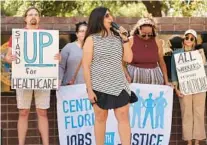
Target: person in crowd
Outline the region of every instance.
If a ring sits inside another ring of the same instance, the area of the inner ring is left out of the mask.
[[[118,121],[118,127],[121,143],[123,145],[130,145],[130,136],[129,109],[129,105],[130,99],[132,92],[131,92],[123,70],[122,61],[129,63],[132,61],[133,54],[131,49],[129,45],[129,38],[122,33],[127,32],[123,27],[120,27],[118,31],[120,36],[115,36],[111,28],[111,24],[113,20],[110,10],[104,7],[96,7],[91,13],[89,19],[88,26],[83,47],[83,58],[82,62],[85,81],[89,99],[93,106],[94,111],[95,115],[95,122],[94,129],[95,133],[96,145],[104,145],[104,141],[106,128],[106,123],[109,109],[114,109],[115,116]]]
[[[169,39],[169,43],[168,43],[170,47],[172,50],[173,51],[177,49],[183,48],[182,47],[183,40],[182,36],[175,36]]]
[[[123,69],[125,70],[125,74],[129,82],[145,84],[171,85],[168,80],[166,65],[163,56],[163,52],[162,43],[156,36],[156,26],[155,22],[152,18],[152,17],[148,16],[148,17],[141,18],[137,23],[131,32],[130,43],[130,47],[132,48],[133,54],[133,58],[132,62],[127,64],[127,69]]]
[[[35,101],[38,120],[38,128],[40,132],[42,139],[42,141],[43,145],[49,145],[49,127],[48,123],[47,110],[50,106],[50,90],[32,90],[16,89],[17,108],[19,109],[19,116],[17,124],[18,136],[18,145],[25,145],[25,141],[26,135],[28,128],[28,119],[32,100],[33,92],[34,92]],[[26,29],[30,29],[32,30],[39,29],[40,16],[40,12],[37,8],[33,7],[29,7],[26,11],[24,15],[24,20],[26,24],[25,30]],[[16,60],[16,56],[12,54],[12,37],[10,37],[8,51],[5,57],[5,61],[9,63],[11,63]],[[55,60],[59,60],[59,62],[61,58],[59,54],[56,54],[54,58]]]
[[[76,30],[75,28],[77,39],[75,42],[69,43],[62,49],[61,54],[61,61],[59,67],[59,77],[61,84],[62,85],[66,85],[79,84],[84,83],[84,80],[83,73],[81,65],[82,53],[82,48],[83,42],[87,28],[87,23],[84,21],[76,24]]]
[[[207,32],[202,32],[201,35],[202,43],[197,45],[196,45],[195,49],[197,50],[200,49],[204,49],[204,53],[207,60]]]
[[[179,53],[191,51],[195,50],[195,47],[197,43],[197,34],[195,30],[191,29],[189,29],[184,33],[183,46],[181,49],[178,49],[173,52],[171,63],[171,68],[172,82],[174,86],[176,94],[179,98],[180,106],[181,108],[182,124],[183,140],[187,141],[187,145],[192,145],[192,140],[195,139],[195,145],[199,145],[199,141],[204,139],[206,138],[205,127],[204,114],[205,116],[205,106],[206,92],[197,93],[189,95],[183,95],[180,90],[178,83],[177,71],[176,71],[174,55]],[[199,51],[203,59],[204,64],[206,61],[203,49],[200,49]],[[187,88],[190,89],[192,88]]]
[[[183,37],[182,39],[182,37],[177,35],[174,35],[170,37],[168,43],[168,45],[170,48],[169,47],[170,51],[166,53],[165,54],[164,59],[166,64],[168,75],[167,73],[169,81],[171,82],[171,61],[172,53],[174,50],[182,48]]]

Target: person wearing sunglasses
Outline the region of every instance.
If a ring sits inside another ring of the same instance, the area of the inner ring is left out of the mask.
[[[178,83],[178,79],[176,69],[174,55],[180,53],[186,52],[194,50],[197,43],[197,34],[195,30],[191,29],[188,29],[184,34],[183,43],[183,48],[179,49],[176,49],[173,53],[171,60],[171,70],[172,82],[174,86],[176,94],[179,98],[182,120],[182,126],[183,140],[187,141],[187,145],[192,145],[192,140],[195,140],[195,145],[199,145],[199,140],[202,140],[206,138],[205,127],[205,106],[206,92],[192,94],[190,95],[183,95],[180,91]],[[203,49],[199,49],[198,51],[199,51],[202,57],[204,64],[206,61]]]
[[[129,82],[135,83],[148,84],[171,85],[168,80],[166,65],[163,56],[163,52],[162,43],[156,36],[155,30],[156,28],[154,20],[149,16],[147,17],[141,18],[137,23],[131,32],[130,43],[133,53],[133,58],[132,62],[127,65],[127,70],[125,67],[125,74]]]
[[[84,83],[84,80],[82,68],[80,67],[82,56],[82,46],[85,35],[87,28],[87,23],[84,21],[76,24],[76,29],[75,29],[77,40],[74,42],[66,44],[66,45],[61,51],[62,60],[59,65],[59,79],[61,83],[59,84],[63,85],[67,85],[78,84]]]
[[[122,33],[127,32],[121,25],[119,28],[119,36],[114,35],[111,24],[113,22],[113,18],[108,8],[102,7],[98,7],[93,9],[89,17],[88,26],[84,42],[83,49],[83,56],[82,63],[85,81],[89,100],[93,107],[95,115],[95,122],[94,126],[95,136],[96,143],[91,143],[98,145],[104,145],[105,134],[106,128],[106,123],[108,115],[108,110],[113,108],[115,116],[118,121],[118,127],[121,143],[123,145],[130,145],[131,132],[129,120],[129,108],[130,98],[132,93],[130,89],[123,70],[122,61],[130,63],[132,60],[133,55],[129,43],[128,37]]]

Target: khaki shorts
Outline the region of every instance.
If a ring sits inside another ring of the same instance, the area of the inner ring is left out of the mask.
[[[17,103],[17,108],[20,109],[30,109],[33,95],[33,91],[34,92],[35,102],[36,108],[43,109],[48,109],[50,106],[50,90],[30,90],[16,89]]]

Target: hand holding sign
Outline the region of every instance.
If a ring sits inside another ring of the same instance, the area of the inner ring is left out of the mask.
[[[177,96],[183,98],[181,97],[185,97],[184,96],[180,91],[179,89],[175,89],[175,92]]]
[[[8,54],[7,56],[6,54],[5,60],[6,62],[11,63],[13,62],[11,61],[15,61],[17,59],[16,55]]]
[[[75,79],[73,79],[69,81],[68,85],[73,85],[75,83]]]
[[[54,57],[54,59],[59,61],[60,62],[61,61],[61,57],[60,53],[57,53]]]

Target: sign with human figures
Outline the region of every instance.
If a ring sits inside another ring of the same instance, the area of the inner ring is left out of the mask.
[[[136,103],[130,105],[130,113],[131,135],[131,144],[134,145],[165,145],[169,144],[170,134],[171,130],[172,116],[173,92],[172,88],[168,86],[160,85],[131,84],[130,86],[131,90],[135,92],[139,99]],[[85,84],[78,84],[80,85],[61,86],[57,93],[57,107],[58,121],[59,137],[60,145],[95,145],[94,130],[94,120],[95,118],[92,106],[87,96],[86,88]],[[121,144],[117,128],[118,128],[117,123],[112,109],[109,112],[105,137],[105,145],[121,145]]]

